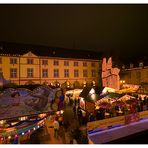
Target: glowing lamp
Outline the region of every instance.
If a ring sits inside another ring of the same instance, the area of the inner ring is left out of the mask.
[[[60,111],[62,115],[64,112],[63,110]]]

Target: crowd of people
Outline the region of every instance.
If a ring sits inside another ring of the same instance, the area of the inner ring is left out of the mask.
[[[66,119],[64,121],[64,114],[61,114],[55,115],[55,118],[53,123],[54,135],[53,135],[56,139],[61,138],[63,144],[69,143],[70,144],[88,144],[87,133],[82,133],[85,131],[80,130],[80,128],[83,124],[84,126],[83,115],[82,111],[79,105],[79,100],[73,100],[75,101],[70,100],[68,104],[65,105],[65,109],[67,106],[72,109],[73,113],[72,117],[73,116],[74,116],[72,120],[73,121]],[[68,137],[69,141],[67,143],[66,139],[66,135],[68,135]]]
[[[82,132],[80,129],[81,126],[85,126],[86,128],[87,122],[91,122],[96,120],[100,120],[108,118],[110,118],[122,115],[130,114],[132,110],[133,107],[135,111],[138,112],[144,111],[148,109],[148,96],[145,96],[143,99],[142,97],[137,95],[138,96],[134,96],[135,98],[135,103],[133,100],[133,104],[128,103],[124,106],[116,105],[114,105],[110,108],[105,108],[101,107],[93,112],[89,113],[85,110],[81,108],[80,101],[80,99],[74,99],[71,97],[69,97],[69,99],[68,103],[64,103],[64,107],[68,105],[71,109],[72,107],[74,117],[77,122],[78,122],[79,126],[74,127],[70,126],[73,124],[69,122],[71,121],[63,120],[59,120],[59,117],[56,117],[54,123],[54,137],[57,138],[60,136],[62,140],[63,143],[66,143],[66,137],[65,133],[68,132],[69,132],[70,138],[68,139],[70,139],[69,143],[71,144],[82,143],[88,143],[87,138],[87,134],[82,134]],[[78,141],[81,139],[83,141]]]

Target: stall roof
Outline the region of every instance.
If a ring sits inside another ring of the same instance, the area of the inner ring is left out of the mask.
[[[94,101],[92,100],[89,94],[92,89],[96,90],[95,91],[94,95],[95,93],[95,100],[99,98],[99,95],[103,89],[104,88],[96,87],[84,87],[82,91],[79,96],[79,97],[83,97],[85,101],[87,100],[88,101],[92,101],[90,102]]]

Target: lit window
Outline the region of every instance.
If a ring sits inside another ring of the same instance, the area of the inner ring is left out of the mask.
[[[129,72],[129,79],[131,79],[131,72]]]
[[[31,58],[27,59],[27,64],[33,64],[33,59],[29,59]]]
[[[138,80],[139,79],[141,78],[141,73],[140,72],[136,72],[136,76]]]
[[[78,66],[78,62],[74,62],[74,66]]]
[[[54,66],[58,66],[59,65],[59,61],[55,60],[54,59],[54,64],[53,62]]]
[[[55,78],[59,77],[59,69],[54,69],[54,76]]]
[[[69,61],[64,61],[64,66],[69,66]]]
[[[33,68],[27,68],[27,77],[33,77]]]
[[[74,70],[74,77],[79,77],[79,73],[78,70]]]
[[[10,71],[10,77],[12,78],[16,78],[17,76],[17,69],[15,68],[11,68]]]
[[[42,65],[48,65],[48,60],[42,60]]]
[[[140,62],[139,65],[139,67],[143,67],[143,62]]]
[[[0,64],[2,64],[2,58],[0,58]]]
[[[10,58],[10,64],[17,64],[17,59],[15,58]]]
[[[87,62],[83,62],[83,66],[86,67],[87,66]]]
[[[87,77],[87,70],[83,70],[83,77]]]
[[[48,77],[48,69],[42,69],[42,77],[45,77],[43,78]]]
[[[97,65],[93,62],[92,64],[91,62],[91,66],[94,67]]]
[[[92,70],[92,77],[96,77],[96,70]]]
[[[130,68],[133,68],[134,66],[134,64],[130,63]]]
[[[64,69],[64,77],[69,77],[69,69]]]

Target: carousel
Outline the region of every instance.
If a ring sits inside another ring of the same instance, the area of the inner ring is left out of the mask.
[[[63,111],[61,106],[61,102],[63,102],[64,98],[59,88],[53,89],[47,86],[40,86],[32,91],[28,89],[23,88],[19,88],[15,89],[11,88],[7,89],[0,94],[0,143],[3,144],[11,144],[26,143],[26,142],[35,131],[44,126],[47,120],[51,115],[56,114],[57,116],[61,116],[62,113],[63,115]],[[58,119],[61,120],[60,118]]]

